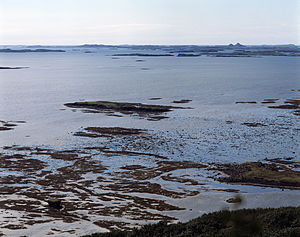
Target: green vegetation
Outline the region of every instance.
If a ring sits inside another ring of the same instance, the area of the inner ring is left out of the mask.
[[[168,106],[158,105],[153,105],[138,103],[119,102],[101,101],[95,101],[91,102],[81,102],[69,103],[65,104],[65,106],[73,108],[87,108],[101,110],[111,110],[119,112],[123,112],[125,111],[129,112],[144,113],[159,113],[168,112],[172,110],[172,109],[183,108],[181,107]]]
[[[284,188],[300,188],[300,172],[293,170],[282,164],[270,164],[258,162],[248,162],[241,164],[228,164],[222,165],[217,169],[229,176],[224,177],[218,179],[221,181],[231,183],[243,183],[248,184],[270,186],[274,186]]]
[[[248,237],[253,237],[257,236],[264,237],[270,236],[274,237],[293,236],[300,236],[300,207],[284,207],[275,209],[274,208],[262,209],[247,209],[232,211],[225,210],[218,212],[203,215],[186,223],[168,224],[166,222],[162,222],[150,225],[146,225],[139,229],[135,229],[131,231],[116,231],[108,233],[100,233],[87,236],[85,237],[172,237],[190,237],[194,236],[203,237],[209,237],[213,236],[220,237],[235,237],[239,236]]]

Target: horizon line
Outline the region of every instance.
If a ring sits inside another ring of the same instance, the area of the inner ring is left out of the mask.
[[[229,45],[237,46],[290,46],[300,46],[300,45],[295,44],[291,43],[268,44],[267,43],[263,44],[244,44],[238,43],[232,44],[234,43],[224,44],[126,44],[128,43],[120,44],[110,44],[92,43],[85,43],[81,44],[0,44],[0,46],[231,46]]]

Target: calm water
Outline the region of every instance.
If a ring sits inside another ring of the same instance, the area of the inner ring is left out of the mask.
[[[106,50],[88,54],[80,52],[54,53],[0,53],[0,66],[25,66],[29,68],[17,70],[0,70],[0,120],[25,120],[26,124],[20,124],[12,131],[0,132],[0,146],[15,144],[20,145],[42,145],[56,147],[82,146],[95,143],[95,139],[79,138],[71,135],[82,127],[93,126],[112,126],[146,128],[152,130],[154,136],[167,138],[173,151],[167,154],[170,158],[177,159],[216,161],[234,161],[257,160],[268,158],[283,158],[288,157],[299,158],[299,130],[299,119],[289,111],[267,108],[268,104],[260,104],[265,99],[279,99],[278,104],[284,103],[285,99],[299,97],[299,93],[291,90],[300,88],[299,57],[226,58],[203,57],[189,58],[167,57],[120,57],[114,60],[111,55],[117,52]],[[190,104],[181,104],[194,108],[187,110],[177,110],[168,114],[169,119],[158,121],[151,121],[130,117],[109,117],[103,114],[86,114],[79,111],[73,113],[70,108],[64,107],[64,103],[82,100],[102,100],[153,103],[171,105],[172,100],[191,99]],[[245,122],[260,122],[268,125],[264,127],[252,128],[240,124]],[[236,101],[257,101],[257,104],[235,104]],[[167,151],[158,145],[153,151],[163,154]],[[147,100],[152,97],[161,97],[161,100],[153,101]],[[176,146],[181,142],[185,142],[181,150]],[[142,58],[144,62],[136,62]],[[229,119],[232,124],[226,124]]]
[[[289,110],[272,109],[261,103],[264,99],[278,99],[275,105],[281,105],[286,99],[299,98],[300,80],[299,57],[219,58],[202,56],[194,58],[168,57],[111,57],[115,53],[126,50],[110,49],[98,49],[96,53],[84,53],[76,48],[69,48],[67,53],[0,53],[0,66],[25,66],[29,68],[14,70],[0,70],[0,127],[4,121],[26,121],[26,123],[18,123],[14,130],[0,131],[0,151],[3,162],[1,173],[3,201],[8,203],[0,212],[0,229],[6,236],[43,236],[55,230],[55,236],[68,236],[67,231],[73,236],[103,231],[95,222],[109,220],[108,225],[113,226],[120,221],[129,225],[140,225],[155,220],[148,213],[161,215],[158,220],[170,216],[182,221],[187,221],[204,213],[234,207],[225,201],[233,195],[232,189],[239,191],[246,200],[241,208],[292,206],[299,205],[299,190],[282,190],[277,188],[221,183],[212,178],[216,173],[210,169],[216,163],[256,161],[268,158],[290,158],[294,161],[300,161],[299,150],[299,118]],[[113,117],[102,113],[86,113],[63,106],[67,102],[102,100],[126,102],[139,102],[152,104],[175,105],[172,100],[191,99],[190,103],[178,105],[192,109],[178,109],[166,114],[169,118],[158,121],[151,121],[134,116]],[[109,138],[93,138],[72,136],[76,132],[88,126],[141,128],[148,129],[148,133],[138,136],[128,136]],[[76,216],[71,222],[57,217],[50,218],[46,199],[59,196],[67,204],[63,210]],[[152,166],[162,170],[162,174],[144,179],[125,169],[129,165],[139,165],[149,171]],[[41,153],[36,153],[36,147],[55,150],[72,150],[76,153],[68,157],[54,157]],[[193,161],[210,166],[202,169],[175,167],[178,162],[169,162],[176,168],[168,170],[168,161]],[[125,152],[115,155],[91,149],[81,151],[87,147],[105,147],[112,151],[137,151],[140,155],[129,155]],[[183,208],[178,211],[158,211],[157,207],[162,201]],[[9,145],[32,146],[31,150],[12,148],[2,148]],[[160,159],[150,154],[162,155],[169,158],[164,166]],[[245,123],[260,123],[266,126],[246,127]],[[256,104],[236,104],[237,101],[256,101]],[[30,217],[30,212],[42,214],[40,219]],[[172,192],[183,194],[178,198],[165,194]],[[151,189],[150,183],[155,184],[163,193]],[[198,181],[193,186],[185,179]],[[56,183],[56,175],[63,178],[61,182]],[[19,228],[11,231],[8,224]],[[162,100],[148,100],[159,96]],[[143,203],[135,203],[138,197]],[[118,209],[123,209],[120,217]],[[45,164],[40,169],[38,164]]]

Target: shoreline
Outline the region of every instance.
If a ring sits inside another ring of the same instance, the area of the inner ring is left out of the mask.
[[[230,194],[219,194],[215,193],[209,194],[200,194],[196,196],[179,200],[169,201],[171,205],[179,204],[181,206],[186,208],[186,210],[180,212],[174,211],[166,212],[164,213],[179,219],[170,223],[172,223],[185,222],[184,223],[199,217],[205,214],[212,213],[223,210],[233,210],[259,208],[275,208],[293,206],[297,207],[299,204],[300,194],[279,192],[271,192],[269,193],[262,193],[242,194],[242,196],[245,201],[237,208],[232,204],[227,203],[225,200],[233,196]],[[47,223],[35,224],[31,226],[30,225],[25,229],[11,229],[1,228],[1,233],[6,236],[27,235],[34,237],[50,234],[50,235],[61,236],[74,236],[74,234],[80,236],[102,232],[107,232],[110,230],[95,224],[90,221],[82,220],[76,221],[72,223],[68,223],[58,220]],[[5,221],[5,216],[9,217],[14,216],[19,218],[25,213],[6,210],[8,211],[0,211],[0,220]],[[146,224],[157,223],[152,221],[144,221],[139,224],[139,226]],[[13,219],[10,218],[10,225],[17,226]],[[115,219],[116,221],[121,223],[128,220],[120,218],[122,219]],[[193,211],[188,210],[193,208]],[[106,220],[102,218],[101,221]]]

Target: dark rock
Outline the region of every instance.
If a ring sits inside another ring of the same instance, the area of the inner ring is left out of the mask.
[[[63,208],[61,204],[61,200],[59,199],[50,199],[46,202],[48,202],[49,206],[56,209],[60,209]]]

